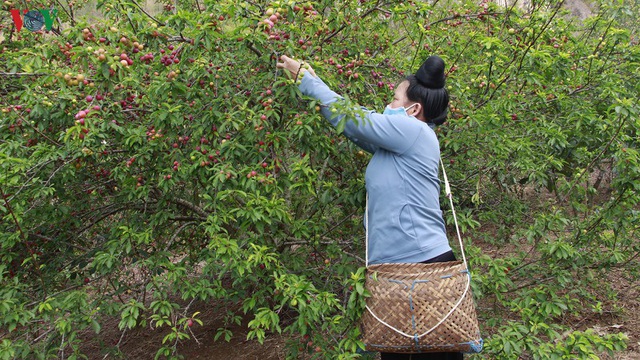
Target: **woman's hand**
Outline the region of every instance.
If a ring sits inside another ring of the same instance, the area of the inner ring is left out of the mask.
[[[280,56],[280,62],[276,63],[277,68],[281,68],[284,69],[288,76],[294,79],[297,79],[299,75],[305,71],[307,71],[316,78],[316,74],[309,64],[292,59],[285,55]]]

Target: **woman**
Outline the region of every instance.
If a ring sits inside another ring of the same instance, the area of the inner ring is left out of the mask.
[[[396,87],[393,99],[382,114],[365,109],[364,119],[348,120],[343,133],[361,148],[373,154],[366,171],[365,180],[369,201],[368,227],[369,235],[369,247],[368,256],[370,264],[393,263],[443,262],[456,260],[446,237],[445,226],[439,202],[439,184],[438,171],[440,155],[438,140],[433,129],[446,120],[449,97],[445,87],[444,61],[436,56],[431,56],[422,65],[415,75],[410,75]],[[322,114],[335,127],[345,116],[331,111],[331,104],[342,98],[332,91],[315,73],[311,68],[283,55],[277,65],[294,78],[302,77],[299,87],[302,93],[320,101]],[[460,353],[393,354],[381,353],[381,359],[463,359]]]

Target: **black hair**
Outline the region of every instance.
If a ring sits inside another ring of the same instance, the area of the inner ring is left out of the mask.
[[[444,75],[445,63],[439,56],[430,56],[421,66],[415,74],[409,75],[405,78],[409,83],[406,94],[409,100],[421,103],[423,110],[423,115],[427,123],[433,123],[436,125],[440,125],[446,121],[449,101],[449,95],[445,87],[445,73]]]

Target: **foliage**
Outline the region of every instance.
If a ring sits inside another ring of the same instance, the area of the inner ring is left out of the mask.
[[[80,334],[100,330],[106,317],[118,317],[120,331],[146,326],[169,329],[155,357],[178,358],[177,344],[192,338],[191,327],[201,324],[196,304],[226,308],[229,326],[249,314],[249,337],[262,341],[271,333],[287,333],[290,357],[359,358],[357,319],[363,308],[363,174],[368,158],[326,123],[313,100],[301,101],[295,85],[275,70],[275,59],[282,53],[309,60],[324,81],[354,102],[381,110],[399,79],[432,53],[441,55],[450,67],[447,80],[452,99],[450,121],[438,130],[466,238],[479,241],[468,249],[486,344],[486,358],[584,358],[625,348],[625,334],[600,334],[573,323],[616,308],[609,281],[615,275],[638,279],[639,123],[637,70],[640,54],[629,11],[634,4],[599,2],[592,17],[580,21],[568,15],[558,1],[541,1],[526,9],[463,1],[458,3],[382,1],[187,1],[167,2],[160,14],[148,15],[133,1],[104,0],[96,3],[105,20],[94,24],[72,16],[78,4],[58,11],[59,20],[71,26],[48,33],[15,32],[9,16],[0,18],[5,37],[0,54],[0,245],[0,318],[3,336],[0,358],[83,358]],[[214,340],[230,339],[232,332],[221,327]],[[103,351],[118,354],[119,343]],[[487,249],[499,247],[498,256],[491,256]]]

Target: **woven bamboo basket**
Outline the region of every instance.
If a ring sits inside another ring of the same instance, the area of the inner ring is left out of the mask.
[[[363,341],[368,351],[403,353],[448,352],[481,352],[482,343],[472,296],[469,286],[470,276],[462,261],[453,261],[440,263],[422,264],[386,264],[370,265],[367,270],[366,287],[372,295],[367,301],[367,309],[362,318]]]

